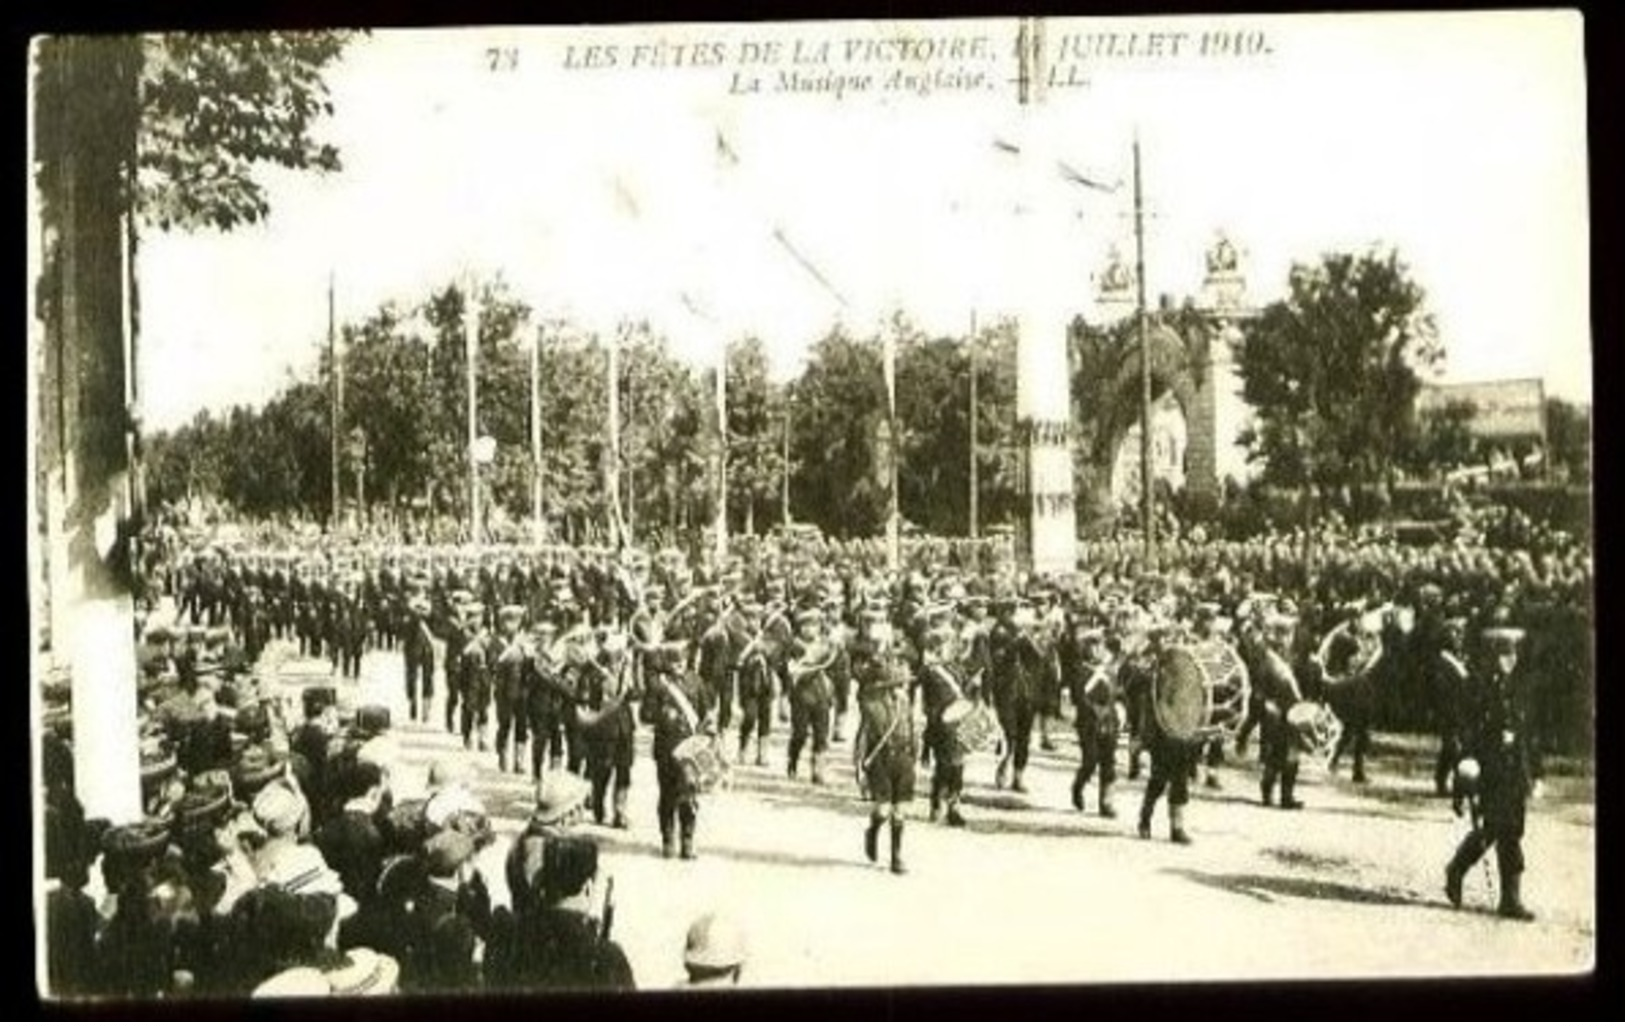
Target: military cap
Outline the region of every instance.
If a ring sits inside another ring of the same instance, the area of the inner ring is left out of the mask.
[[[526,610],[524,606],[515,604],[501,606],[498,614],[500,621],[505,624],[516,625],[523,620]]]
[[[1482,633],[1483,639],[1492,652],[1507,654],[1515,652],[1519,643],[1524,639],[1526,632],[1521,628],[1500,626],[1486,629]]]
[[[343,954],[343,963],[324,971],[333,996],[369,996],[388,995],[397,993],[400,968],[396,959],[367,948],[349,948]]]
[[[229,788],[217,786],[205,786],[191,788],[176,802],[173,811],[176,829],[183,831],[215,826],[222,822],[232,808],[232,796]]]
[[[140,862],[156,858],[167,850],[171,829],[168,819],[147,818],[138,822],[118,825],[109,829],[102,837],[102,847],[110,857]]]

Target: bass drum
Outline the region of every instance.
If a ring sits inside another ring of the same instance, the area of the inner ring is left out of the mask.
[[[1251,684],[1244,662],[1234,648],[1222,641],[1168,647],[1159,655],[1151,679],[1151,707],[1157,726],[1169,740],[1185,743],[1199,743],[1218,737],[1233,738],[1245,719]]]

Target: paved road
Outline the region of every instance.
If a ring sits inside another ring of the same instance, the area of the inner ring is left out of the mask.
[[[706,909],[726,908],[745,922],[753,949],[746,982],[767,987],[1066,983],[1551,973],[1587,970],[1594,960],[1595,888],[1594,800],[1589,779],[1556,777],[1530,811],[1524,900],[1540,917],[1534,924],[1507,923],[1487,914],[1496,901],[1491,869],[1481,868],[1467,879],[1466,910],[1452,910],[1442,895],[1443,866],[1465,827],[1432,795],[1425,746],[1415,739],[1380,738],[1370,784],[1360,788],[1310,768],[1300,789],[1310,807],[1296,814],[1258,806],[1252,762],[1225,769],[1223,791],[1198,790],[1187,820],[1197,843],[1187,848],[1168,844],[1162,814],[1153,842],[1133,836],[1141,783],[1122,784],[1116,822],[1072,812],[1068,797],[1073,747],[1035,756],[1026,796],[992,789],[992,755],[974,756],[967,770],[967,829],[912,822],[906,837],[910,874],[899,878],[866,862],[860,849],[864,816],[843,747],[830,783],[818,788],[783,777],[785,729],[777,726],[768,769],[739,767],[731,790],[707,798],[701,813],[697,862],[660,859],[653,769],[645,730],[634,775],[630,832],[589,827],[602,841],[606,870],[616,878],[616,931],[643,988],[669,986],[681,976],[680,953],[687,924]],[[405,796],[422,788],[429,764],[440,757],[467,761],[501,834],[510,836],[528,815],[531,788],[520,776],[498,772],[493,754],[468,752],[438,728],[406,723],[400,655],[381,651],[365,657],[361,681],[340,690],[343,703],[380,702],[393,707],[402,766],[396,789]],[[292,658],[280,667],[289,687],[326,674],[326,664]],[[500,840],[480,861],[495,896],[503,899]]]

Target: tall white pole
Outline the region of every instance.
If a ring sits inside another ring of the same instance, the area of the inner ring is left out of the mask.
[[[531,348],[530,375],[530,433],[532,470],[531,483],[532,542],[541,543],[544,539],[545,531],[543,513],[543,472],[540,391],[540,355],[545,329],[539,326]]]
[[[478,544],[483,533],[479,489],[479,466],[476,456],[477,430],[477,372],[478,316],[474,295],[472,276],[466,280],[464,292],[464,327],[467,409],[467,439],[469,503],[470,516],[469,535],[471,543]]]
[[[607,372],[609,449],[606,472],[606,489],[609,499],[612,535],[621,543],[626,543],[624,523],[622,519],[620,492],[621,463],[620,440],[619,352],[620,341],[618,332],[609,339]]]
[[[900,443],[896,407],[896,349],[895,324],[883,327],[884,341],[884,371],[887,399],[889,502],[887,526],[888,565],[894,571],[900,566],[900,513],[898,493],[899,485]]]
[[[728,474],[729,442],[727,415],[727,375],[729,347],[725,339],[720,347],[720,354],[716,372],[716,419],[718,446],[717,497],[717,515],[715,527],[716,557],[719,564],[727,558],[729,545],[728,504],[729,478]]]

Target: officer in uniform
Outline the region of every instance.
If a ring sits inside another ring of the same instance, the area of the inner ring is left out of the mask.
[[[1529,677],[1521,668],[1518,649],[1525,632],[1512,627],[1496,627],[1483,632],[1486,661],[1478,670],[1476,687],[1469,700],[1463,746],[1466,757],[1457,771],[1456,813],[1461,815],[1465,794],[1472,782],[1472,760],[1477,766],[1477,794],[1473,801],[1473,825],[1446,869],[1446,893],[1453,906],[1461,906],[1464,875],[1491,847],[1495,848],[1500,881],[1499,916],[1528,921],[1535,917],[1521,902],[1521,879],[1526,866],[1522,847],[1527,799],[1540,770],[1538,750],[1530,733]]]
[[[1007,779],[1012,789],[1019,793],[1026,792],[1023,775],[1028,759],[1032,730],[1046,674],[1052,673],[1051,654],[1039,637],[1042,627],[1030,605],[1022,604],[1010,609],[991,629],[989,640],[993,700],[1005,742],[1005,749],[996,771],[996,786],[1003,787]]]
[[[902,854],[906,807],[914,799],[917,744],[908,685],[909,673],[893,649],[890,627],[884,607],[865,610],[852,650],[853,679],[856,683],[861,722],[856,750],[860,772],[872,805],[864,840],[865,854],[872,863],[879,859],[878,840],[881,826],[890,822],[891,871],[897,875],[906,872]]]

